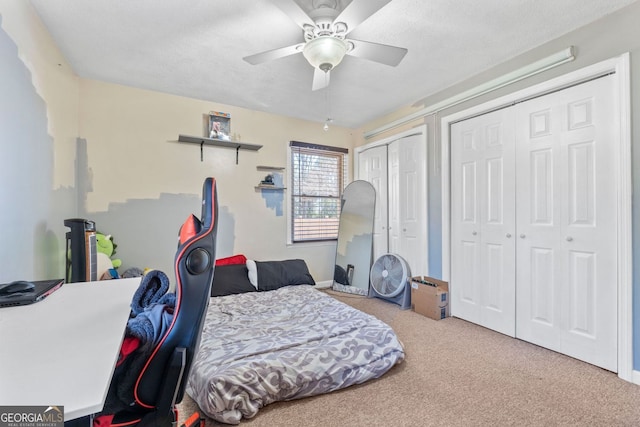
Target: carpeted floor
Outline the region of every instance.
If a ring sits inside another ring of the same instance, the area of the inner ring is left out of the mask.
[[[571,358],[489,330],[456,318],[434,321],[385,301],[326,291],[340,300],[386,321],[396,332],[406,349],[406,360],[379,379],[340,391],[310,398],[273,404],[262,408],[254,419],[242,421],[241,425],[256,427],[351,426],[640,426],[640,386],[622,381],[615,374]],[[180,406],[181,422],[198,407],[186,394]],[[223,425],[209,419],[206,426]]]

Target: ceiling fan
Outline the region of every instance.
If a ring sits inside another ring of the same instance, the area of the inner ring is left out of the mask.
[[[338,6],[339,0],[312,0],[311,9],[308,13],[297,3],[293,0],[269,0],[291,18],[303,30],[304,42],[248,56],[243,58],[247,62],[254,65],[299,53],[302,53],[307,60],[314,68],[312,90],[322,89],[329,84],[330,71],[339,64],[345,55],[366,59],[391,66],[397,66],[406,54],[408,49],[393,46],[346,38],[346,36],[360,24],[392,0],[352,0],[341,12]]]

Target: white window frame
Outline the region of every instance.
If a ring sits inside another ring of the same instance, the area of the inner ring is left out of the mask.
[[[350,181],[349,166],[349,150],[343,147],[322,145],[297,141],[290,141],[287,151],[287,167],[289,171],[287,179],[288,184],[287,186],[290,190],[290,194],[285,199],[285,206],[287,214],[287,245],[299,247],[304,246],[314,246],[335,245],[337,239],[314,240],[306,241],[293,241],[293,220],[294,172],[292,166],[293,155],[292,154],[292,148],[295,146],[306,146],[317,149],[325,149],[329,151],[339,152],[343,152],[343,181],[340,196]]]

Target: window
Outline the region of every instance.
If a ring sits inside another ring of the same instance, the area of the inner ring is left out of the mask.
[[[295,141],[291,141],[291,179],[292,183],[291,200],[291,242],[302,242],[332,240],[337,239],[338,232],[342,192],[346,184],[348,160],[348,150],[344,148],[326,146]]]

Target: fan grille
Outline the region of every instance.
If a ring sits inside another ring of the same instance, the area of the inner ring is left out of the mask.
[[[407,264],[405,260],[399,256],[394,254],[384,254],[376,260],[371,270],[370,275],[371,284],[374,290],[380,295],[386,297],[394,297],[403,291],[409,277],[409,272]]]

